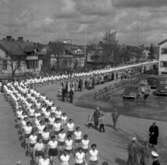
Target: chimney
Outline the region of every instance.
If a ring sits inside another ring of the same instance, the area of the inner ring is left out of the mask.
[[[23,41],[23,37],[21,36],[20,36],[16,39],[21,42]]]
[[[13,40],[12,39],[12,36],[8,35],[7,37],[6,35],[6,40],[9,41]]]

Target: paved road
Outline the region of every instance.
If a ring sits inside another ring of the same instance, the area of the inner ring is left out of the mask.
[[[8,103],[9,102],[6,102],[2,94],[0,94],[0,165],[15,165],[16,163],[16,161],[21,160],[23,163],[23,165],[29,165],[29,159],[25,156],[24,151],[21,147],[18,138],[17,132],[14,126],[14,118],[12,109]]]
[[[122,116],[119,118],[118,127],[118,131],[114,131],[112,128],[112,120],[110,116],[106,112],[105,115],[106,133],[100,133],[97,131],[93,129],[89,129],[89,131],[86,127],[85,124],[87,120],[88,116],[93,109],[87,108],[77,107],[74,105],[66,102],[64,103],[58,100],[56,94],[57,96],[57,92],[58,86],[56,85],[52,85],[40,88],[39,89],[40,93],[44,93],[55,102],[56,105],[61,106],[62,106],[64,111],[79,125],[80,125],[83,131],[84,132],[88,133],[91,139],[91,141],[97,143],[101,153],[103,159],[109,160],[110,163],[114,165],[125,165],[125,161],[127,160],[127,150],[126,148],[129,141],[132,137],[136,135],[146,140],[148,139],[148,129],[151,124],[152,124],[153,120],[149,120],[130,117]],[[166,153],[165,147],[161,148],[161,146],[166,146],[166,144],[167,132],[162,130],[166,130],[167,126],[167,122],[158,122],[159,127],[161,131],[160,132],[160,139],[161,143],[159,147],[158,148],[158,152],[167,154]],[[82,93],[86,93],[89,91],[85,91]],[[163,163],[161,164],[165,165],[167,164]],[[163,155],[164,159],[166,156]],[[100,86],[97,87],[100,88]],[[78,94],[81,95],[81,93]]]

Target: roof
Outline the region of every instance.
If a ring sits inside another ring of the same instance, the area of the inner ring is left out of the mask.
[[[26,53],[31,52],[34,50],[35,46],[32,44],[34,43],[22,41],[8,40],[0,40],[0,48],[10,55],[15,55],[19,56],[26,55]]]
[[[167,42],[167,39],[164,40],[157,44],[160,45],[161,45]]]
[[[6,52],[7,54],[12,55],[24,55],[24,52],[16,42],[14,41],[0,40],[0,48]]]

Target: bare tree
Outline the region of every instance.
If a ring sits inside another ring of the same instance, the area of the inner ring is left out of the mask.
[[[11,76],[12,80],[14,80],[16,75],[16,71],[20,68],[21,60],[20,58],[15,59],[11,57],[8,59],[8,65],[10,66],[11,72]]]

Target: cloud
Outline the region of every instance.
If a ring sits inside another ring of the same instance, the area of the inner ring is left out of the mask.
[[[79,12],[86,15],[95,15],[104,16],[110,14],[112,11],[112,1],[110,0],[83,0],[85,1],[81,0],[75,0],[76,4],[76,7]]]
[[[167,6],[167,1],[165,0],[112,0],[113,4],[113,6],[118,7],[127,7],[132,8],[147,7],[154,7]]]
[[[101,39],[106,30],[115,30],[118,32],[118,36],[121,42],[129,43],[148,42],[156,42],[156,40],[166,36],[167,16],[167,0],[0,0],[0,23],[1,33],[7,34],[11,34],[15,36],[21,34],[28,39],[33,40],[41,40],[41,42],[63,38],[69,38],[78,43],[85,43],[85,34],[88,40]],[[136,9],[140,6],[140,10]]]

